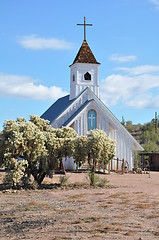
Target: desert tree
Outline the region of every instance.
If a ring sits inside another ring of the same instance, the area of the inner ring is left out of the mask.
[[[63,163],[62,165],[62,160],[65,158],[66,161],[67,157],[69,157],[73,156],[74,148],[74,141],[78,136],[76,132],[73,128],[69,127],[65,126],[67,127],[57,128],[59,129],[53,129],[54,132],[56,136],[58,148],[57,149],[57,156],[56,154],[59,164],[60,162],[60,168],[61,170]]]
[[[95,167],[97,163],[102,163],[107,164],[113,157],[115,153],[115,142],[110,139],[103,130],[95,129],[96,130],[91,130],[87,133],[88,141],[88,150],[90,159],[94,160],[93,161],[93,166],[92,171],[95,171]]]
[[[26,122],[26,120],[22,118],[17,118],[17,120],[9,120],[5,121],[3,130],[1,136],[1,143],[3,146],[3,165],[6,169],[7,174],[11,176],[10,171],[15,171],[20,168],[21,174],[23,178],[25,174],[29,177],[31,173],[37,183],[40,183],[42,176],[44,171],[37,167],[45,163],[47,155],[47,151],[45,145],[45,137],[42,131],[41,132],[34,123],[30,122]],[[18,184],[18,181],[13,179],[13,185]],[[18,178],[20,182],[20,178],[18,174]],[[17,167],[23,165],[23,167]],[[23,169],[23,175],[22,173]]]
[[[51,178],[53,175],[53,171],[57,166],[58,159],[62,160],[63,157],[71,156],[73,152],[74,147],[73,140],[77,135],[73,129],[68,127],[64,127],[60,129],[53,129],[49,123],[49,121],[44,120],[37,116],[30,116],[30,121],[27,122],[24,118],[17,118],[17,120],[11,120],[5,121],[3,130],[0,134],[0,144],[1,148],[0,153],[1,158],[0,163],[5,167],[7,172],[6,180],[13,178],[10,182],[12,182],[14,186],[20,184],[21,179],[26,184],[29,180],[32,174],[35,181],[39,186],[47,174]],[[20,175],[12,174],[11,173],[19,171]],[[17,176],[17,180],[15,180],[15,175]]]
[[[103,164],[107,164],[114,156],[115,150],[115,142],[110,139],[106,134],[105,132],[101,130],[95,129],[96,130],[92,130],[88,131],[86,136],[78,136],[74,141],[74,149],[73,156],[77,165],[79,166],[87,160],[90,165],[91,165],[91,160],[93,160],[93,166],[92,171],[95,171],[95,167],[97,163]]]
[[[74,140],[74,147],[73,156],[77,165],[78,166],[80,167],[88,158],[88,153],[89,155],[88,148],[88,137],[86,136],[79,136],[75,139]]]

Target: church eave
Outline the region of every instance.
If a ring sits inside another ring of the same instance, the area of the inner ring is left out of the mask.
[[[65,96],[60,98],[51,105],[40,117],[42,118],[50,121],[50,125],[51,124],[67,109],[68,109],[69,106],[73,103],[75,99],[71,100],[69,100],[69,95],[67,95]]]
[[[141,151],[145,150],[143,148],[137,141],[128,131],[120,122],[115,116],[106,106],[92,91],[90,88],[86,88],[88,89],[84,89],[91,92],[93,96],[93,98],[92,98],[98,106],[98,103],[102,108],[105,113],[106,110],[109,115],[109,117],[112,121],[116,127],[116,128],[120,130],[124,130],[125,134],[127,134],[132,140],[136,145],[140,151]]]
[[[71,124],[76,117],[88,106],[90,102],[94,101],[93,98],[92,100],[88,100],[74,113],[63,125],[63,126],[67,126]]]
[[[76,64],[89,64],[92,65],[90,64],[96,65],[94,64],[100,65],[102,63],[96,62],[98,63],[94,63],[86,62],[88,63],[84,62],[86,63],[78,62],[74,62],[76,63],[72,63],[72,64],[68,66],[70,67]]]

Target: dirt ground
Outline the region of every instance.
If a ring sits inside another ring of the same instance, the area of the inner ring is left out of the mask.
[[[91,188],[85,185],[88,183],[88,177],[86,173],[67,173],[69,184],[76,184],[76,187],[71,187],[60,189],[54,189],[29,190],[13,192],[8,192],[0,191],[0,240],[27,239],[55,240],[68,239],[131,239],[142,240],[151,239],[159,239],[159,173],[153,171],[150,176],[146,174],[124,174],[124,175],[112,173],[106,176],[108,183],[106,188]],[[59,176],[57,175],[50,181],[58,181]],[[50,180],[46,179],[45,183]],[[85,184],[81,186],[84,182]]]

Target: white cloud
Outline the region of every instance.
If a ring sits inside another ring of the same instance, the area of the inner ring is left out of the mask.
[[[73,46],[73,44],[65,41],[66,40],[62,40],[54,38],[49,38],[51,39],[37,37],[36,35],[32,35],[28,36],[25,36],[19,39],[18,41],[21,45],[23,47],[28,49],[39,50],[45,49],[62,50],[67,50],[72,48]]]
[[[148,0],[155,5],[157,10],[159,10],[159,0]]]
[[[136,56],[132,55],[125,56],[121,56],[118,54],[114,54],[112,55],[108,58],[112,61],[121,62],[131,62],[136,60]]]
[[[127,72],[127,74],[132,75],[149,74],[159,74],[159,66],[151,65],[145,65],[141,66],[138,66],[133,68],[129,68],[123,67],[117,68],[114,70],[121,71]]]
[[[141,66],[134,68],[126,68],[126,74],[116,74],[108,76],[106,79],[102,80],[101,85],[101,97],[104,102],[109,106],[112,105],[123,104],[130,107],[137,108],[150,108],[159,107],[159,66],[154,66],[154,67],[146,65],[147,66]]]
[[[32,78],[25,76],[9,75],[2,73],[0,73],[0,96],[3,97],[16,97],[32,99],[37,100],[54,100],[58,98],[67,94],[67,92],[63,92],[61,88],[54,86],[50,87],[46,87],[46,86],[40,84],[38,85],[35,84],[35,80],[32,79]]]

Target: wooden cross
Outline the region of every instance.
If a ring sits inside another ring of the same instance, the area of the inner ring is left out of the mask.
[[[84,26],[84,40],[86,40],[86,26],[92,26],[92,24],[86,24],[85,17],[84,18],[84,24],[77,24],[77,26]]]

